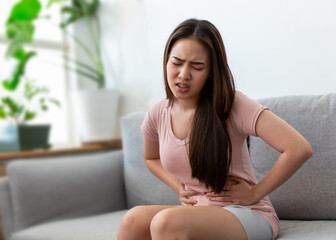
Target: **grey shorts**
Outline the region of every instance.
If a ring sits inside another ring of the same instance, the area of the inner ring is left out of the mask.
[[[230,212],[234,215],[235,215],[242,225],[244,227],[247,237],[248,240],[272,240],[272,230],[271,226],[261,215],[254,211],[246,207],[237,205],[232,205],[223,208]]]

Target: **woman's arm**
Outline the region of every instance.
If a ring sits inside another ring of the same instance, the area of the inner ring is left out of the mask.
[[[145,162],[149,170],[162,181],[165,183],[179,195],[180,201],[183,206],[189,206],[197,203],[193,200],[187,198],[198,193],[194,191],[188,191],[184,190],[184,185],[171,174],[164,169],[162,165],[160,160],[159,147],[159,142],[150,141],[144,137],[143,139],[144,145],[144,156]]]
[[[207,195],[216,201],[230,201],[234,204],[249,205],[256,203],[279,187],[285,182],[311,157],[313,152],[311,147],[307,140],[292,127],[279,117],[270,111],[266,110],[260,114],[256,124],[256,132],[258,136],[275,149],[281,153],[278,159],[273,167],[270,171],[258,184],[253,187],[243,180],[238,178],[232,177],[229,179],[237,182],[237,184],[229,187],[219,194],[210,193]]]
[[[313,151],[310,145],[306,139],[292,127],[279,117],[271,112],[272,111],[264,110],[260,115],[257,121],[256,128],[256,132],[258,136],[275,149],[281,153],[277,161],[271,170],[254,188],[254,193],[256,200],[259,200],[272,192],[290,178],[312,155]]]
[[[179,193],[180,186],[180,182],[171,174],[164,169],[161,163],[160,159],[159,146],[159,142],[150,141],[145,137],[143,138],[144,146],[144,156],[145,162],[149,170],[162,181],[165,183],[177,193]]]

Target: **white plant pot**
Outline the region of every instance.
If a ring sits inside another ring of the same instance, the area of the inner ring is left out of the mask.
[[[79,124],[79,128],[82,142],[93,142],[108,141],[113,139],[115,134],[115,128],[117,119],[118,109],[119,93],[115,90],[98,89],[100,90],[82,90],[77,92],[75,97],[75,101],[77,116],[77,120]]]

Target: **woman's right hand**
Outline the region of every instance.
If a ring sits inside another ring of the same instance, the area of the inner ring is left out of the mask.
[[[197,202],[196,200],[188,198],[190,197],[199,194],[198,192],[190,190],[185,190],[185,185],[182,183],[181,182],[179,193],[179,199],[180,201],[182,206],[192,206],[196,204]]]

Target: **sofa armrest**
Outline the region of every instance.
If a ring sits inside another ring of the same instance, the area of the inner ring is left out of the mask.
[[[115,211],[126,208],[125,192],[123,179],[123,156],[122,151],[114,151],[66,156],[13,161],[8,166],[7,170],[10,181],[9,181],[12,198],[14,218],[14,232],[42,222],[70,218],[86,216]]]
[[[13,216],[11,198],[10,192],[9,181],[8,177],[4,177],[0,178],[0,207],[2,226],[2,231],[5,239],[8,239],[12,232],[13,224]]]

